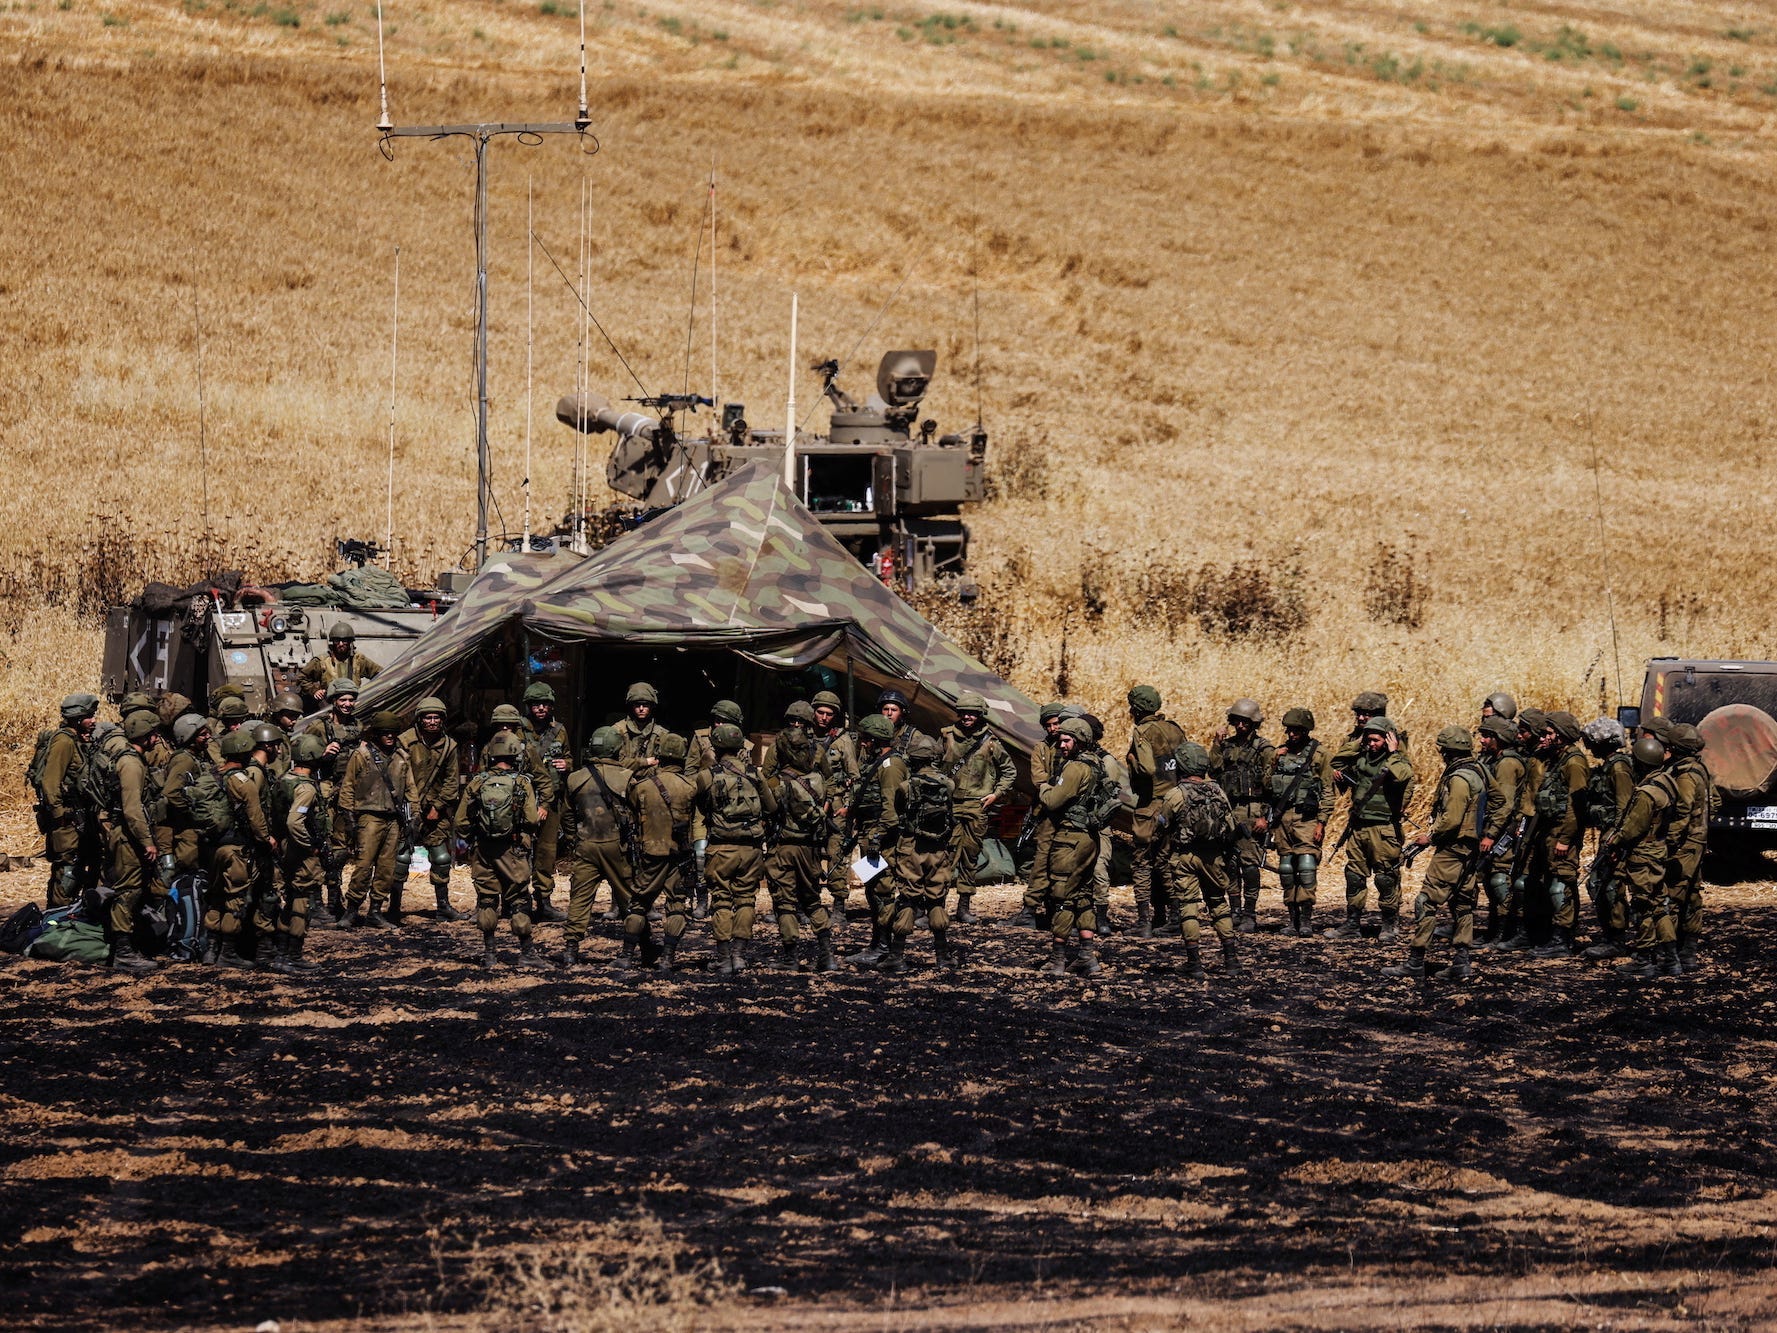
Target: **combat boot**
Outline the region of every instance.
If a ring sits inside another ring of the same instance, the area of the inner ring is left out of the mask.
[[[1233,939],[1222,940],[1223,970],[1224,974],[1239,974],[1245,970],[1238,957],[1237,946]]]
[[[886,928],[872,921],[872,937],[869,945],[865,948],[847,958],[847,963],[855,967],[864,968],[872,967],[883,958],[888,934]]]
[[[797,942],[787,940],[780,940],[780,947],[776,956],[766,964],[770,969],[780,971],[800,971]]]
[[[1314,909],[1312,904],[1304,903],[1300,905],[1300,915],[1297,935],[1304,938],[1311,937],[1315,934],[1312,922]]]
[[[710,897],[707,881],[700,875],[693,886],[692,903],[692,918],[696,921],[706,921],[710,914]]]
[[[236,936],[227,936],[222,938],[220,949],[216,960],[218,966],[247,970],[254,966],[252,961],[241,954],[238,950]]]
[[[1053,938],[1051,946],[1051,950],[1046,961],[1037,968],[1043,975],[1059,977],[1065,975],[1068,961],[1065,942],[1058,938]]]
[[[1550,940],[1542,945],[1531,948],[1528,952],[1531,957],[1540,959],[1563,958],[1571,956],[1574,951],[1574,938],[1572,929],[1564,927],[1555,927]]]
[[[884,955],[874,966],[874,970],[887,975],[904,975],[909,972],[910,968],[905,957],[906,937],[897,935],[891,937]]]
[[[677,956],[681,937],[668,934],[663,941],[662,965],[665,971],[671,973],[677,971]],[[648,938],[644,936],[644,944]]]
[[[405,885],[405,873],[399,875],[390,892],[387,907],[383,914],[392,922],[399,922],[403,915],[403,897]]]
[[[1095,977],[1101,973],[1102,966],[1097,956],[1095,940],[1082,939],[1073,957],[1066,965],[1066,969],[1069,973],[1086,978]]]
[[[826,973],[838,970],[838,963],[834,954],[831,929],[816,932],[816,957],[812,969],[818,973]]]
[[[662,956],[662,946],[655,941],[650,931],[639,937],[636,960],[632,961],[632,970],[652,971]]]
[[[714,973],[718,976],[726,977],[734,975],[730,956],[731,941],[717,940],[714,944],[715,958]]]
[[[527,936],[520,943],[518,966],[535,970],[547,970],[552,968],[552,964],[538,952],[534,937]]]
[[[1385,944],[1394,942],[1398,936],[1397,915],[1389,913],[1383,913],[1381,920],[1381,927],[1378,938],[1379,942]]]
[[[1628,951],[1621,939],[1621,933],[1613,930],[1606,932],[1603,939],[1583,951],[1582,957],[1588,960],[1599,961],[1621,958],[1627,956]]]
[[[394,928],[397,923],[392,920],[381,911],[376,910],[363,917],[361,923],[367,927],[379,929]]]
[[[435,887],[436,907],[436,919],[446,922],[456,922],[464,919],[463,914],[455,910],[449,902],[449,889],[445,887]]]
[[[738,976],[747,970],[749,966],[747,951],[748,940],[736,937],[730,940],[729,958],[731,974]]]
[[[1678,959],[1685,973],[1694,973],[1700,969],[1700,960],[1696,939],[1689,937],[1681,937],[1677,946]]]
[[[953,920],[956,924],[970,925],[978,923],[978,919],[972,911],[972,892],[970,893],[959,893],[957,907]]]
[[[299,976],[311,974],[320,970],[320,966],[313,960],[304,956],[306,937],[286,934],[281,939],[282,946],[271,963],[271,969],[280,975]]]
[[[1390,977],[1410,977],[1423,979],[1426,975],[1425,958],[1425,948],[1410,945],[1407,958],[1404,962],[1387,966],[1380,970],[1382,975]]]
[[[1469,946],[1456,946],[1453,951],[1450,963],[1432,971],[1428,974],[1436,979],[1444,981],[1463,981],[1472,980],[1473,974]]]
[[[1095,931],[1096,935],[1101,938],[1112,933],[1119,933],[1121,928],[1114,916],[1110,905],[1106,903],[1095,907],[1096,926]]]
[[[534,899],[532,917],[535,922],[552,923],[561,923],[566,921],[565,914],[554,906],[550,894],[540,892],[533,895]]]
[[[1181,975],[1198,980],[1207,979],[1208,974],[1202,965],[1199,943],[1193,942],[1188,942],[1185,947],[1186,953],[1186,961],[1179,971]]]
[[[1007,924],[1014,927],[1037,929],[1039,924],[1036,915],[1027,906],[1009,919]]]
[[[346,906],[337,916],[333,926],[335,930],[346,931],[357,929],[364,921],[354,909]]]
[[[481,964],[484,969],[493,970],[498,964],[493,931],[483,932],[483,951]]]
[[[948,937],[948,930],[935,930],[933,934],[935,956],[938,966],[945,969],[953,969],[958,966],[959,960],[955,947],[950,944]]]
[[[221,950],[223,937],[215,933],[205,933],[200,960],[202,966],[214,966],[218,964]]]
[[[1525,952],[1533,946],[1523,922],[1509,920],[1501,930],[1500,936],[1488,946],[1496,951],[1511,952]]]
[[[1136,923],[1134,931],[1136,937],[1144,939],[1152,938],[1154,933],[1153,924],[1153,910],[1151,904],[1138,904]]]
[[[269,937],[260,936],[252,962],[255,971],[272,971],[273,964],[281,949],[284,937],[281,931]]]
[[[1672,942],[1666,942],[1658,945],[1656,949],[1656,965],[1661,975],[1675,977],[1684,975],[1686,970],[1680,958],[1677,945]]]
[[[1239,915],[1236,928],[1239,933],[1254,933],[1257,929],[1257,920],[1256,915],[1251,909],[1243,912]]]
[[[1347,909],[1346,920],[1337,927],[1329,928],[1322,933],[1324,938],[1334,940],[1353,940],[1361,938],[1361,929],[1362,911]]]
[[[1300,930],[1300,908],[1298,903],[1287,903],[1288,924],[1284,933],[1289,936],[1297,936]]]
[[[1616,975],[1631,980],[1650,980],[1659,976],[1659,968],[1656,962],[1656,949],[1636,949],[1629,958],[1613,969]]]
[[[580,940],[569,940],[564,942],[564,946],[559,965],[565,968],[576,966],[580,961]],[[626,942],[625,953],[631,952]]]
[[[119,938],[114,946],[110,965],[112,969],[136,975],[147,975],[159,970],[160,964],[156,961],[141,954],[128,938]]]

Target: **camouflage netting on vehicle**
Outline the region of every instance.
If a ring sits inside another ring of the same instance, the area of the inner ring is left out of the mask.
[[[727,649],[772,669],[791,670],[822,664],[842,673],[849,664],[862,689],[898,685],[909,694],[914,722],[929,732],[950,721],[955,698],[972,692],[985,698],[989,721],[1023,762],[1039,739],[1035,703],[969,656],[860,565],[764,464],[752,464],[584,560],[566,564],[518,556],[495,558],[471,584],[462,601],[364,691],[359,711],[406,707],[431,692],[480,645],[516,618],[530,634],[552,640],[657,648]]]

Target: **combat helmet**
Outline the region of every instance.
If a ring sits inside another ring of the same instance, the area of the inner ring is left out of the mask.
[[[1282,725],[1286,730],[1297,729],[1307,732],[1312,732],[1315,728],[1316,724],[1314,716],[1311,710],[1300,707],[1293,707],[1285,711],[1282,721]]]
[[[1061,735],[1073,737],[1081,746],[1091,746],[1094,742],[1091,726],[1083,714],[1080,716],[1067,718],[1061,722],[1059,730]]]
[[[656,748],[656,757],[664,764],[680,764],[686,759],[688,748],[685,738],[677,733],[668,732],[661,736]]]
[[[811,708],[827,707],[838,713],[843,712],[843,704],[835,692],[824,690],[818,692],[811,698],[810,703]]]
[[[935,762],[942,758],[943,748],[935,738],[923,733],[914,737],[907,746],[906,754],[909,761],[915,765],[923,765]]]
[[[726,723],[739,727],[744,724],[744,715],[738,703],[731,700],[724,699],[716,701],[711,707],[710,716],[714,721]]]
[[[325,699],[329,704],[344,696],[349,695],[355,698],[360,692],[358,684],[349,677],[340,677],[329,683],[325,692]]]
[[[1471,755],[1474,751],[1474,744],[1472,735],[1466,728],[1455,725],[1449,725],[1440,730],[1435,740],[1436,747],[1443,753],[1449,755]]]
[[[118,707],[120,719],[138,711],[157,711],[153,699],[145,693],[139,692],[132,692],[123,696],[119,702]]]
[[[1622,748],[1625,738],[1624,727],[1613,718],[1600,717],[1586,724],[1582,730],[1583,739],[1591,746],[1610,752]]]
[[[517,760],[523,753],[523,742],[512,732],[502,732],[490,738],[484,747],[483,754],[489,760]]]
[[[245,729],[237,729],[222,738],[218,745],[220,754],[227,759],[243,759],[250,755],[256,747],[251,733]]]
[[[152,710],[135,710],[123,717],[122,731],[125,738],[132,742],[142,741],[153,735],[160,727],[158,713]]]
[[[1264,719],[1261,705],[1255,700],[1248,698],[1240,698],[1228,707],[1226,716],[1228,721],[1242,720],[1250,722],[1256,726],[1263,723]]]
[[[813,706],[805,701],[797,700],[792,702],[784,710],[784,720],[786,724],[793,724],[809,727],[817,725]]]
[[[1643,734],[1637,738],[1631,748],[1631,757],[1636,768],[1649,771],[1660,767],[1666,760],[1665,748],[1657,738],[1648,734]]]
[[[303,700],[295,693],[287,691],[278,695],[273,701],[269,710],[269,714],[274,716],[280,713],[289,713],[299,717],[305,714],[307,710]]]
[[[636,682],[629,686],[626,692],[625,701],[626,705],[641,703],[657,706],[659,702],[659,695],[654,686],[646,682]]]
[[[251,715],[248,705],[240,698],[231,696],[221,699],[218,703],[215,715],[220,722],[238,722],[247,720]]]
[[[1699,755],[1706,747],[1706,743],[1696,726],[1689,724],[1676,724],[1673,729],[1670,747],[1675,754],[1690,756]]]
[[[516,728],[524,725],[525,719],[516,707],[510,704],[502,704],[495,707],[490,714],[490,724],[496,727],[508,726]]]
[[[65,697],[60,704],[60,716],[67,721],[79,721],[94,717],[98,710],[100,701],[97,695],[87,692],[78,692]]]
[[[181,747],[189,745],[208,724],[204,717],[196,713],[185,713],[175,720],[172,731],[174,742]]]
[[[740,751],[746,744],[746,738],[740,727],[730,722],[720,722],[712,728],[710,734],[711,743],[718,753],[731,753]]]
[[[1132,715],[1138,718],[1144,718],[1159,712],[1162,706],[1162,697],[1158,689],[1150,685],[1142,684],[1130,689],[1127,694],[1127,702]]]
[[[1386,694],[1373,691],[1363,691],[1354,698],[1350,707],[1353,712],[1364,712],[1373,715],[1386,714],[1388,702]]]
[[[294,764],[308,766],[318,763],[325,757],[326,744],[320,737],[310,733],[303,733],[295,738],[291,745],[291,759]]]
[[[613,759],[622,749],[622,736],[614,727],[602,726],[595,730],[587,744],[586,755],[594,759]]]
[[[355,642],[355,630],[349,622],[341,621],[334,623],[330,629],[328,637],[330,643],[348,643]]]
[[[979,693],[971,692],[965,692],[957,696],[954,705],[954,712],[959,715],[964,714],[974,714],[978,716],[984,716],[987,709],[986,701]]]
[[[1174,761],[1179,776],[1183,778],[1206,777],[1210,770],[1210,757],[1208,751],[1200,744],[1187,740],[1175,748]]]
[[[448,711],[446,704],[442,699],[435,696],[428,696],[421,699],[415,706],[414,715],[416,720],[428,714],[435,713],[441,716],[447,715]]]
[[[256,747],[268,747],[285,743],[288,738],[282,729],[268,722],[261,722],[251,728],[250,733]]]
[[[557,700],[553,689],[548,683],[540,681],[533,681],[526,688],[523,694],[523,703],[527,705],[538,703],[556,704]]]
[[[1517,714],[1517,703],[1512,695],[1503,691],[1497,691],[1487,696],[1483,701],[1483,707],[1491,709],[1494,715],[1507,719],[1514,719]]]
[[[891,741],[894,734],[893,727],[885,717],[877,713],[872,713],[859,720],[857,728],[859,736],[863,739],[881,743]]]

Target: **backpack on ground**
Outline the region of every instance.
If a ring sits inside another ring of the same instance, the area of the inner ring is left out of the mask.
[[[194,769],[183,790],[190,813],[192,826],[205,843],[213,845],[222,841],[233,833],[235,825],[235,807],[222,776],[212,765],[200,762]]]
[[[203,923],[204,910],[202,905],[207,876],[201,871],[177,875],[165,897],[145,896],[141,919],[148,929],[137,929],[137,947],[145,954],[163,954],[175,961],[196,962],[202,958],[207,936]],[[160,919],[150,922],[150,914]]]
[[[520,831],[523,809],[522,775],[511,770],[492,769],[484,773],[475,804],[476,825],[481,835],[488,838],[511,838]]]
[[[28,902],[0,924],[0,952],[17,955],[22,954],[44,927],[44,912],[33,902]]]
[[[710,833],[713,840],[725,838],[748,840],[763,837],[763,804],[756,780],[719,766],[712,775]]]
[[[53,961],[73,961],[102,966],[110,961],[111,949],[104,928],[98,924],[70,916],[50,921],[26,949],[26,956]]]
[[[904,827],[917,838],[926,841],[949,841],[955,825],[953,782],[935,767],[930,765],[913,771],[908,787],[908,800]]]

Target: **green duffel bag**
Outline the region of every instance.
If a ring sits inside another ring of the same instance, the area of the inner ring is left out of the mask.
[[[75,961],[104,967],[110,960],[110,946],[103,928],[97,924],[83,921],[65,920],[52,923],[26,950],[26,956],[53,961]]]

